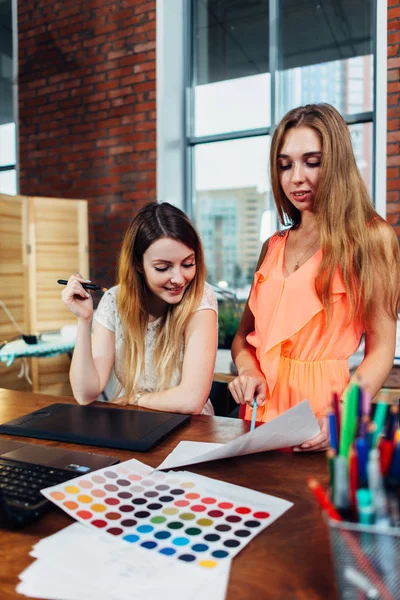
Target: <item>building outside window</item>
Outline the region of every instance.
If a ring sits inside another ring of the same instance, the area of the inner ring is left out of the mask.
[[[374,24],[378,1],[364,0],[193,0],[188,2],[188,60],[186,72],[187,101],[186,105],[187,183],[187,193],[192,202],[189,211],[197,225],[204,243],[209,280],[247,295],[262,244],[279,226],[270,187],[268,160],[270,141],[274,126],[289,109],[308,103],[328,102],[337,108],[350,126],[356,158],[362,176],[372,196],[374,181],[373,155],[374,137]]]
[[[14,119],[13,78],[13,62],[14,58],[13,47],[13,35],[12,4],[11,0],[0,0],[0,193],[17,194],[16,147],[16,129]]]

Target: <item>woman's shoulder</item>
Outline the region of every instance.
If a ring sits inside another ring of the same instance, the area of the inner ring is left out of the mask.
[[[117,320],[118,313],[117,302],[117,295],[119,286],[114,286],[108,289],[103,295],[100,301],[95,314],[95,320],[109,329],[115,330],[115,324]]]
[[[276,243],[284,239],[287,235],[291,228],[292,227],[287,227],[287,228],[280,230],[275,231],[266,241],[266,242],[263,244],[267,246],[267,251]]]
[[[257,272],[262,266],[266,258],[270,253],[271,249],[278,243],[285,238],[290,228],[285,228],[285,229],[274,232],[264,243],[262,247],[256,269]]]
[[[99,307],[102,305],[112,306],[116,306],[117,302],[117,296],[119,288],[119,284],[108,289],[103,295],[99,303]]]
[[[211,309],[218,313],[218,304],[216,295],[211,285],[206,282],[205,281],[203,296],[201,301],[197,309],[198,310],[207,309]]]

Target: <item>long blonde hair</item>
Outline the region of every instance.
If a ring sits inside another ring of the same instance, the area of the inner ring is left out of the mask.
[[[392,227],[375,211],[357,166],[353,151],[349,128],[337,110],[329,104],[312,104],[290,110],[278,124],[272,139],[270,157],[270,168],[273,194],[280,219],[283,224],[289,222],[295,229],[301,222],[301,213],[287,198],[280,183],[278,159],[287,131],[296,127],[310,127],[319,135],[322,145],[321,172],[314,207],[318,225],[323,258],[315,282],[316,291],[323,305],[328,324],[331,316],[331,286],[335,270],[339,267],[347,293],[350,319],[358,318],[366,329],[374,312],[374,299],[376,295],[377,277],[384,287],[384,310],[389,317],[397,319],[399,304],[400,278],[399,243]]]
[[[149,317],[148,304],[148,289],[143,272],[143,255],[152,243],[161,238],[171,238],[185,245],[195,252],[196,272],[194,278],[185,292],[183,299],[177,305],[169,305],[157,333],[153,364],[156,371],[158,385],[156,391],[169,388],[175,369],[181,365],[181,352],[185,329],[192,314],[201,301],[204,292],[205,274],[204,256],[200,239],[191,222],[182,211],[168,203],[152,203],[148,204],[139,211],[130,224],[125,234],[119,259],[118,271],[119,287],[117,299],[118,309],[124,332],[124,336],[121,381],[127,395],[132,395],[138,392],[139,379],[145,368],[145,340]]]

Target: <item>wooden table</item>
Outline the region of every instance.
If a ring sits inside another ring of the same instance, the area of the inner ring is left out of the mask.
[[[336,592],[327,530],[313,498],[307,489],[306,478],[311,474],[326,482],[325,458],[323,454],[297,454],[287,451],[276,451],[212,462],[189,467],[191,471],[231,483],[247,487],[292,501],[294,505],[291,509],[260,534],[233,560],[227,598],[237,600],[246,599],[301,600],[330,600],[336,598]],[[0,599],[7,600],[22,598],[15,591],[19,573],[33,561],[29,556],[30,548],[40,539],[54,533],[73,522],[68,515],[55,508],[39,521],[16,532],[0,531]],[[218,417],[194,416],[190,423],[171,435],[150,452],[140,453],[91,447],[85,447],[90,451],[118,456],[121,461],[135,458],[153,467],[157,467],[181,439],[225,443],[248,430],[248,425],[241,420]],[[0,424],[55,402],[74,403],[74,399],[0,389]],[[34,443],[56,446],[64,445],[37,439]],[[83,446],[71,445],[72,449],[83,450]]]

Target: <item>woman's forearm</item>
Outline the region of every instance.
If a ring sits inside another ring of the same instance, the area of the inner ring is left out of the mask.
[[[261,372],[260,365],[258,360],[256,356],[255,349],[248,343],[244,337],[240,335],[236,335],[233,341],[231,351],[232,358],[237,368],[239,375],[246,371],[251,369],[255,369]]]
[[[96,399],[101,392],[99,375],[96,369],[92,353],[91,330],[91,320],[82,320],[78,319],[77,335],[76,342],[71,364],[70,373],[70,379],[71,385],[75,399],[81,404],[88,404],[96,400]]]
[[[389,356],[383,357],[381,352],[375,352],[367,355],[356,370],[352,378],[356,381],[358,379],[364,385],[368,387],[372,397],[376,396],[379,393],[391,370],[393,365],[393,358],[391,354]]]
[[[194,386],[190,386],[183,384],[177,386],[160,392],[155,392],[145,393],[137,399],[138,406],[150,409],[166,411],[167,412],[175,412],[185,414],[199,414],[202,410],[208,398],[208,391],[196,390]],[[210,385],[211,388],[211,380]]]

